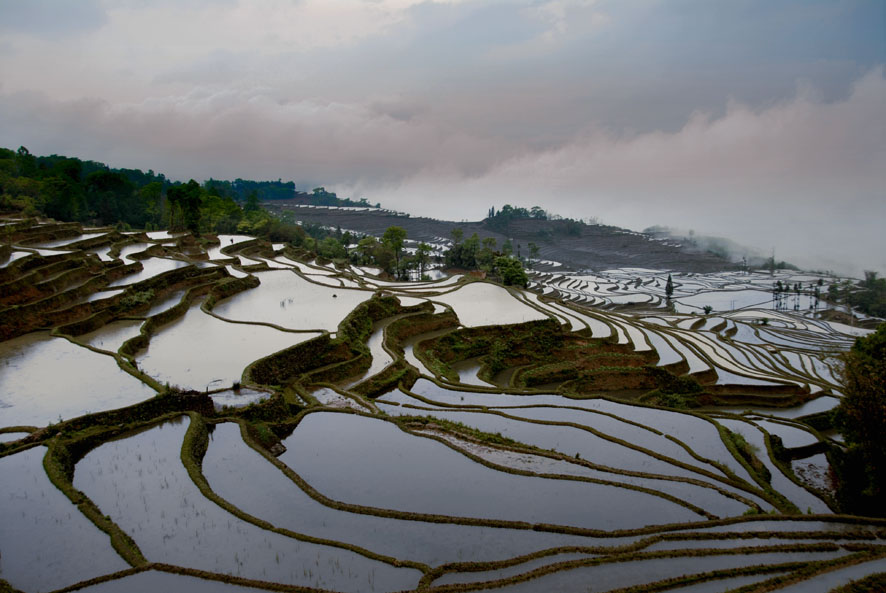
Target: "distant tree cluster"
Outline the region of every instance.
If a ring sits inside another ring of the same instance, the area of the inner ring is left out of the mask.
[[[283,182],[281,178],[276,181],[260,181],[246,180],[238,178],[234,181],[216,180],[211,178],[204,183],[204,188],[211,192],[213,188],[218,196],[229,197],[239,202],[244,202],[251,195],[255,195],[261,201],[292,199],[298,194],[294,181]]]
[[[865,314],[877,317],[886,318],[886,279],[879,278],[876,271],[864,270],[865,279],[856,283],[848,279],[838,283],[829,284],[826,294],[827,300],[832,303],[845,305],[848,312],[855,308]]]
[[[585,223],[580,220],[565,218],[555,214],[551,214],[537,205],[529,209],[506,204],[498,211],[494,206],[489,209],[487,217],[484,221],[485,227],[506,235],[512,220],[529,219],[544,221],[551,221],[555,224],[546,225],[536,231],[537,237],[542,240],[550,240],[557,234],[569,236],[581,236]]]
[[[452,232],[452,244],[444,256],[448,266],[470,270],[480,270],[499,277],[505,285],[512,285],[525,286],[529,281],[519,257],[522,246],[518,245],[518,257],[513,257],[513,244],[507,239],[498,250],[496,238],[488,237],[481,240],[476,232],[465,240],[462,228],[455,228]],[[538,248],[533,242],[528,245],[531,257],[536,257],[538,253]]]
[[[238,178],[233,181],[216,180],[211,178],[204,183],[204,188],[208,191],[213,191],[221,197],[229,197],[242,203],[254,196],[258,201],[295,200],[304,204],[323,206],[338,206],[380,208],[380,204],[371,204],[364,198],[353,200],[349,198],[339,198],[335,192],[329,192],[323,187],[316,187],[310,192],[298,191],[293,181],[260,181],[246,180]]]
[[[876,271],[865,270],[865,279],[858,286],[857,290],[852,294],[852,298],[855,308],[866,314],[884,318],[886,318],[886,279],[877,277],[878,275]]]
[[[297,193],[295,197],[308,204],[313,205],[329,206],[348,207],[357,207],[380,208],[380,203],[370,204],[365,197],[355,201],[349,198],[339,198],[335,192],[329,192],[323,187],[318,187],[313,189],[310,194],[302,193]]]
[[[489,209],[487,218],[484,221],[487,227],[502,232],[506,231],[511,221],[515,219],[527,219],[548,220],[547,212],[538,206],[534,206],[530,209],[520,207],[516,207],[506,204],[497,212],[494,206]]]

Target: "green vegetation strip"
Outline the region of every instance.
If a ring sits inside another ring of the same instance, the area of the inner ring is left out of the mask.
[[[495,415],[511,420],[546,426],[570,427],[587,432],[602,439],[625,447],[644,454],[674,466],[738,488],[748,490],[748,485],[743,481],[735,481],[702,468],[697,467],[612,436],[590,427],[576,423],[534,419],[511,415],[496,409],[486,409],[484,413]],[[421,399],[418,395],[408,391],[408,395]]]
[[[537,408],[568,409],[605,416],[664,437],[682,447],[690,456],[699,461],[713,466],[723,472],[734,482],[740,484],[747,484],[745,480],[736,475],[730,468],[718,461],[701,456],[680,439],[656,429],[622,417],[612,413],[574,406],[546,404],[529,404],[513,406],[483,406],[475,404],[446,404],[421,396],[410,391],[409,394],[416,399],[441,408],[457,408],[487,412],[502,409],[516,409]],[[601,399],[615,403],[656,410],[661,408],[657,406],[627,402],[614,398],[595,395],[594,399]],[[684,411],[684,413],[709,422],[722,431],[722,427],[705,415]],[[472,386],[464,385],[458,385],[458,391],[489,392],[483,388],[477,389]],[[522,391],[509,394],[520,397],[531,398],[531,394]],[[430,380],[443,388],[449,388],[432,377]],[[565,395],[561,397],[579,400],[588,398]],[[741,488],[758,495],[763,493],[745,488]],[[499,390],[493,390],[494,393],[503,393]],[[737,455],[730,450],[733,456]]]
[[[872,575],[867,577],[850,583],[834,590],[832,593],[874,593],[886,591],[886,572]]]
[[[370,366],[371,356],[366,343],[372,331],[373,323],[401,312],[400,302],[394,296],[382,296],[378,293],[370,299],[360,304],[338,325],[337,334],[334,339],[326,333],[255,361],[244,370],[243,377],[245,382],[284,387],[295,381],[305,383],[336,382],[365,371]]]
[[[801,511],[782,494],[771,486],[771,473],[759,459],[746,441],[739,433],[735,433],[718,424],[717,426],[721,439],[727,448],[766,494],[765,498],[781,511],[790,514],[797,514]]]
[[[617,563],[670,558],[726,556],[784,552],[831,552],[840,550],[839,546],[828,543],[821,544],[805,544],[781,546],[768,546],[719,549],[671,550],[656,552],[638,552],[600,557],[570,560],[539,567],[521,574],[490,581],[450,584],[425,589],[433,593],[450,593],[497,588],[527,581],[558,572],[572,569]],[[779,565],[758,565],[757,568],[764,570],[769,567]],[[797,567],[798,563],[791,563],[787,566]],[[484,568],[479,570],[489,570]]]
[[[448,427],[452,430],[466,434],[470,437],[483,442],[489,442],[501,447],[520,453],[529,453],[578,464],[593,470],[626,476],[687,483],[700,487],[712,489],[722,495],[738,501],[753,509],[759,510],[759,506],[755,502],[703,480],[679,476],[672,476],[640,472],[596,464],[587,460],[571,457],[560,452],[542,449],[531,445],[527,445],[498,435],[490,435],[456,422],[447,421],[433,416],[401,416],[399,419],[411,419],[416,421],[436,423]],[[728,482],[729,485],[759,496],[761,494],[745,486]],[[402,407],[428,412],[433,410],[407,404]],[[421,397],[404,389],[404,391],[417,398]],[[494,413],[494,410],[483,410],[484,413]],[[519,417],[515,419],[524,420]],[[393,420],[398,421],[398,417]]]
[[[459,447],[443,437],[430,433],[419,433],[409,429],[409,424],[400,424],[400,428],[413,435],[432,439],[465,456],[475,462],[494,470],[521,476],[591,483],[632,490],[665,499],[708,519],[717,519],[718,517],[699,507],[674,496],[649,488],[620,482],[567,474],[541,473],[518,469],[493,463],[464,449]],[[492,442],[488,435],[483,442]]]
[[[274,582],[250,579],[232,575],[215,573],[207,571],[162,563],[150,563],[140,567],[129,569],[83,581],[55,591],[52,593],[68,593],[92,586],[115,581],[137,574],[150,571],[155,571],[207,580],[245,587],[290,593],[329,593],[328,590],[302,586],[281,584]],[[0,593],[4,590],[0,588]]]
[[[43,461],[44,468],[49,479],[80,511],[102,531],[110,536],[111,545],[127,563],[134,567],[146,565],[147,561],[133,539],[107,516],[103,514],[96,504],[82,492],[74,488],[72,481],[74,468],[77,459],[69,450],[67,444],[59,436],[49,442],[47,453]]]
[[[794,584],[803,582],[824,574],[843,568],[886,557],[886,552],[881,551],[870,551],[858,552],[849,556],[832,560],[807,563],[790,574],[773,578],[762,583],[749,585],[735,589],[732,593],[767,593]],[[878,593],[881,590],[875,589]]]
[[[328,507],[344,511],[398,519],[440,523],[508,528],[526,530],[532,530],[583,536],[600,537],[616,537],[649,534],[679,529],[696,528],[700,525],[711,526],[730,524],[743,518],[719,519],[715,521],[671,524],[634,529],[609,531],[550,524],[533,524],[528,522],[464,517],[409,512],[345,503],[328,498],[316,490],[296,472],[281,462],[243,430],[244,441],[278,468],[301,489],[313,499]],[[397,423],[395,419],[388,419],[349,409],[314,409],[305,410],[298,414],[294,422],[286,424],[288,428],[293,430],[305,415],[316,412],[354,414],[378,420]]]

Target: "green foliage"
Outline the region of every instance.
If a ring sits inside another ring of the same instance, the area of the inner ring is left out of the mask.
[[[155,294],[154,290],[150,289],[127,294],[122,297],[118,303],[118,307],[120,311],[128,311],[134,309],[136,309],[153,301]]]
[[[540,249],[537,244],[533,242],[528,242],[529,252],[529,259],[528,264],[531,268],[532,263],[532,259],[537,261]]]
[[[880,317],[886,317],[886,278],[878,278],[875,271],[865,270],[865,280],[861,282],[859,286],[847,292],[846,298],[851,302],[849,304],[865,314]]]
[[[308,243],[306,235],[294,222],[274,218],[260,207],[261,201],[303,197],[306,202],[342,206],[372,206],[364,199],[356,201],[342,199],[318,187],[311,196],[297,192],[293,182],[237,180],[233,181],[208,180],[202,186],[192,180],[185,184],[173,183],[163,175],[137,169],[113,169],[102,163],[55,155],[37,157],[21,146],[17,151],[0,148],[0,206],[7,209],[17,209],[27,216],[44,215],[58,220],[100,225],[117,225],[121,228],[148,229],[186,229],[192,232],[249,233],[277,242],[290,242],[298,246]],[[325,231],[315,239],[322,240],[329,231]]]
[[[484,222],[487,227],[502,232],[506,231],[511,220],[518,219],[526,219],[531,218],[541,220],[547,220],[548,216],[546,212],[538,206],[534,206],[530,210],[520,207],[514,207],[506,203],[497,213],[494,207],[490,208],[489,215]]]
[[[321,241],[317,246],[317,253],[321,256],[330,260],[342,259],[347,257],[347,252],[343,244],[334,237],[328,236]]]
[[[875,333],[857,339],[850,351],[843,356],[844,368],[842,375],[844,397],[838,410],[837,420],[842,429],[848,451],[839,458],[837,470],[840,478],[838,495],[845,510],[880,516],[886,513],[881,503],[886,493],[886,324],[881,324]]]
[[[494,262],[496,271],[502,280],[503,284],[524,287],[528,284],[528,278],[524,269],[520,261],[515,258],[509,257],[497,257]]]
[[[667,279],[666,286],[665,290],[667,299],[669,299],[672,297],[674,290],[674,285],[671,274],[669,274]]]
[[[454,242],[453,246],[446,252],[445,257],[447,265],[458,268],[471,269],[479,269],[479,258],[481,242],[476,232],[469,238],[461,242]],[[461,231],[461,229],[456,230]]]
[[[386,229],[382,237],[382,243],[392,251],[394,255],[396,266],[396,270],[399,276],[402,267],[400,266],[402,250],[407,236],[407,231],[401,227],[397,226],[391,226]]]
[[[415,261],[419,269],[419,275],[420,279],[424,279],[425,274],[424,273],[425,267],[430,260],[430,256],[432,249],[430,245],[424,242],[421,242],[416,249]]]
[[[847,584],[831,590],[831,593],[876,593],[886,591],[886,573],[877,573],[858,580],[853,581]]]
[[[185,228],[194,233],[199,232],[201,212],[200,211],[203,199],[203,194],[200,185],[192,179],[186,184],[172,187],[167,190],[167,197],[170,207],[170,212],[173,213],[177,210],[181,213],[181,220]],[[171,219],[170,228],[175,230],[174,215]]]
[[[771,473],[763,462],[758,458],[757,453],[741,434],[726,430],[725,434],[738,453],[764,482],[769,483],[771,480]]]
[[[678,376],[664,369],[650,366],[646,370],[655,378],[658,388],[646,394],[643,399],[648,402],[665,407],[680,409],[687,409],[700,406],[697,398],[703,393],[703,388],[694,376]]]

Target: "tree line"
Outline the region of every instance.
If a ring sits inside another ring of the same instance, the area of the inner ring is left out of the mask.
[[[399,226],[389,227],[380,238],[298,221],[290,211],[275,215],[260,207],[263,199],[284,199],[295,191],[295,183],[279,181],[260,182],[238,179],[232,182],[210,179],[202,184],[192,179],[185,183],[171,181],[163,175],[134,169],[113,169],[102,163],[57,155],[45,157],[32,155],[24,146],[15,151],[0,148],[0,210],[98,226],[114,226],[121,230],[131,229],[185,231],[198,235],[202,233],[242,233],[299,247],[331,261],[377,267],[397,278],[424,277],[434,255],[432,247],[423,241],[413,249],[406,249],[407,231]],[[510,285],[525,286],[528,280],[522,262],[529,264],[538,257],[539,247],[533,242],[527,244],[525,258],[522,245],[507,240],[499,247],[494,238],[479,239],[477,234],[465,239],[462,229],[455,229],[451,246],[444,254],[436,256],[436,262],[462,269],[482,271]],[[320,186],[311,192],[311,199],[321,205],[369,206],[365,199],[356,202],[338,197]],[[547,213],[537,207],[528,210],[507,205],[499,211],[490,213],[502,220],[518,217],[527,217],[547,220]]]
[[[240,179],[229,181],[210,179],[201,185],[192,179],[185,183],[171,181],[162,174],[136,169],[113,169],[104,163],[59,155],[35,156],[23,146],[16,151],[0,147],[0,209],[21,211],[28,215],[41,215],[64,221],[80,222],[92,225],[118,225],[122,228],[189,230],[193,232],[243,232],[241,224],[251,227],[271,224],[261,216],[256,216],[261,201],[303,197],[306,203],[337,206],[371,206],[364,198],[358,201],[342,198],[324,188],[316,188],[310,193],[298,192],[293,181],[256,181]]]

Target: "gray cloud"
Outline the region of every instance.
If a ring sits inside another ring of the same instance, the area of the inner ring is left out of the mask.
[[[774,246],[782,256],[812,267],[838,269],[858,274],[862,268],[886,270],[886,252],[882,224],[886,217],[883,189],[886,185],[886,121],[882,116],[886,98],[886,81],[880,68],[859,80],[846,100],[826,104],[807,93],[760,111],[734,102],[719,119],[698,113],[678,131],[619,136],[596,131],[556,149],[524,154],[499,164],[477,178],[423,173],[389,186],[357,185],[352,190],[383,196],[385,202],[399,208],[454,219],[481,217],[490,205],[509,202],[527,206],[538,204],[564,215],[581,218],[597,216],[608,222],[640,229],[658,223],[723,235],[767,253]]]
[[[12,32],[44,37],[66,36],[86,33],[101,28],[107,21],[107,15],[100,0],[79,0],[72,2],[65,0],[28,0],[26,1],[7,1],[0,3],[0,31]]]
[[[574,217],[600,216],[606,221],[638,228],[658,223],[728,236],[822,267],[886,267],[869,254],[886,252],[872,221],[883,215],[884,107],[882,65],[886,4],[874,1],[781,3],[747,0],[726,7],[704,1],[628,2],[605,0],[378,2],[349,5],[318,0],[214,3],[198,0],[184,4],[108,0],[106,16],[78,21],[107,24],[100,31],[68,41],[48,35],[36,40],[9,33],[0,43],[0,69],[8,73],[0,94],[0,144],[103,160],[117,166],[152,168],[177,178],[292,178],[304,186],[321,184],[407,210],[459,219],[481,217],[491,204],[538,205]],[[36,10],[19,18],[22,33],[36,26]],[[845,239],[822,247],[825,232]]]

